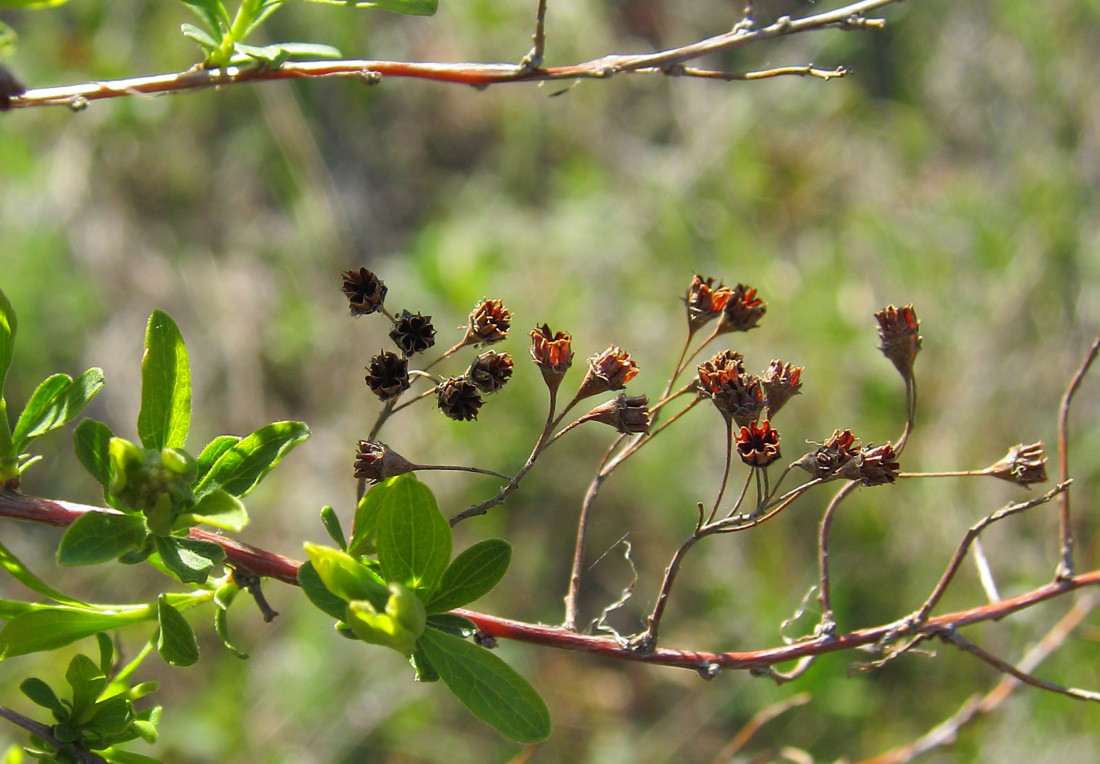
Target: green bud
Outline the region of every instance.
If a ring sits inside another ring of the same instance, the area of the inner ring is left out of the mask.
[[[116,495],[122,492],[130,481],[131,475],[145,466],[145,451],[130,441],[117,437],[112,437],[109,442],[109,455],[111,470],[111,478],[108,488],[108,492]]]
[[[346,623],[362,641],[392,648],[406,656],[412,655],[416,648],[416,642],[426,627],[426,611],[424,605],[414,593],[399,582],[391,582],[388,586],[390,593],[384,612],[379,612],[369,600],[356,600],[349,603],[346,613]]]
[[[170,448],[164,448],[161,453],[162,464],[171,472],[192,481],[197,477],[198,471],[198,465],[197,460],[190,456],[187,452],[182,449]]]

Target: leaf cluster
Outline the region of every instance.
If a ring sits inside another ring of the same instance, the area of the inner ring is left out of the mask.
[[[339,632],[351,638],[392,648],[409,658],[420,682],[442,681],[474,714],[511,739],[526,743],[540,742],[550,735],[550,717],[544,701],[526,680],[486,648],[468,640],[477,631],[471,622],[447,611],[466,605],[488,593],[506,573],[511,557],[511,548],[503,539],[488,539],[473,545],[451,560],[452,533],[430,490],[410,473],[394,477],[373,487],[358,504],[351,541],[345,547],[343,534],[330,511],[322,514],[338,548],[305,544],[310,561],[298,572],[302,588],[318,608],[337,619]]]

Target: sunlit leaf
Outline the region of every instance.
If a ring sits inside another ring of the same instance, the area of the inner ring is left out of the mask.
[[[153,310],[148,323],[145,342],[145,352],[142,362],[142,384],[141,405],[137,426],[138,434],[143,446],[148,449],[183,448],[188,433],[191,411],[191,383],[188,357],[182,336],[172,318],[160,310]]]

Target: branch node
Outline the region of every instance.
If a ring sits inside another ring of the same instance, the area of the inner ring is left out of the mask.
[[[715,662],[710,662],[697,667],[696,670],[700,677],[706,681],[710,681],[714,679],[720,674],[721,666]]]

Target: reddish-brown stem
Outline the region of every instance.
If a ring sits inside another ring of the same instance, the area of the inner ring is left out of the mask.
[[[483,634],[501,639],[511,639],[558,649],[584,652],[610,658],[705,671],[712,667],[742,670],[759,669],[808,656],[848,650],[876,643],[896,628],[895,623],[857,630],[829,639],[820,637],[777,647],[748,651],[717,653],[656,648],[649,652],[641,652],[623,646],[612,638],[580,634],[557,627],[526,623],[457,608],[453,612],[474,622]],[[960,628],[979,622],[999,620],[1009,615],[1081,588],[1100,585],[1100,570],[1094,570],[1057,583],[1051,583],[1002,601],[935,617],[914,628],[913,632],[930,635],[947,628]],[[257,575],[296,585],[300,562],[212,533],[192,528],[191,537],[216,543],[226,550],[228,563],[247,569]],[[7,490],[0,490],[0,516],[60,527],[67,526],[85,512],[111,510],[26,496]]]
[[[1098,335],[1076,373],[1069,384],[1060,404],[1058,437],[1059,445],[1059,481],[1064,484],[1068,479],[1068,418],[1072,399],[1092,364],[1100,351],[1100,335]],[[1073,550],[1073,537],[1070,510],[1070,495],[1067,490],[1060,495],[1060,530],[1062,559],[1056,574],[1058,578],[1072,577],[1074,571]]]
[[[837,509],[842,501],[854,490],[858,483],[853,481],[842,487],[833,498],[827,508],[822,518],[819,531],[818,557],[819,567],[818,599],[821,606],[821,624],[819,630],[821,634],[828,635],[834,632],[836,626],[831,603],[831,592],[828,561],[829,555],[828,546],[831,527]]]
[[[371,84],[384,77],[406,77],[483,87],[494,84],[591,78],[602,79],[621,73],[677,73],[678,65],[709,55],[776,38],[829,27],[853,28],[852,20],[902,0],[860,0],[833,10],[797,19],[784,16],[766,27],[754,28],[738,26],[727,32],[680,47],[652,53],[633,55],[609,55],[568,66],[537,68],[524,64],[415,62],[358,60],[287,62],[277,67],[229,68],[208,70],[197,67],[184,72],[51,88],[34,88],[9,99],[13,109],[52,105],[80,108],[93,100],[130,96],[169,93],[252,82],[323,77],[354,77]]]

